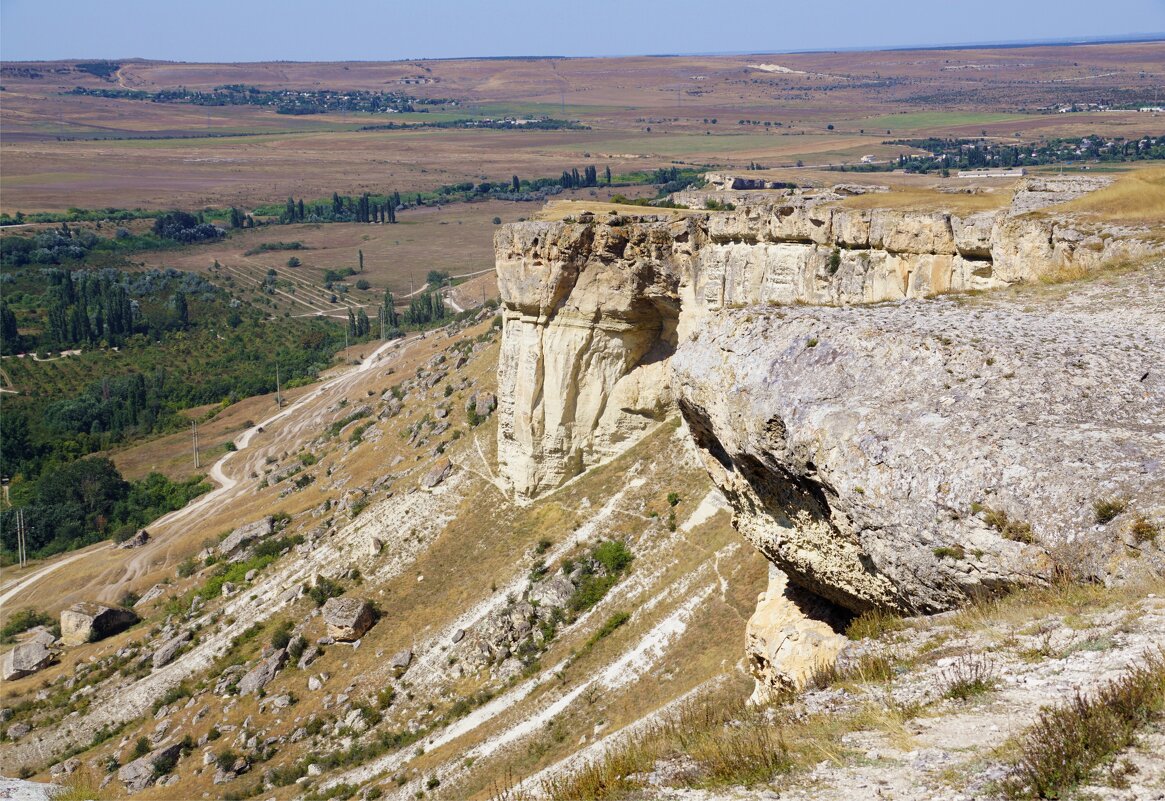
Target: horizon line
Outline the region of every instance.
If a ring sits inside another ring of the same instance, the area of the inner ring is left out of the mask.
[[[383,59],[318,59],[300,60],[276,59],[229,61],[212,61],[154,58],[139,56],[120,57],[88,56],[11,60],[4,60],[6,64],[27,64],[95,60],[111,62],[137,61],[179,64],[252,64],[275,63],[298,64],[337,63],[380,63],[444,61],[564,60],[638,58],[730,57],[739,56],[793,55],[825,53],[888,52],[937,50],[1016,49],[1027,47],[1050,46],[1064,47],[1093,45],[1165,42],[1165,31],[1151,33],[1038,39],[998,40],[900,45],[860,46],[782,50],[702,51],[647,53],[595,54],[567,56],[550,54],[500,55],[484,56],[478,55],[424,57],[402,57]]]

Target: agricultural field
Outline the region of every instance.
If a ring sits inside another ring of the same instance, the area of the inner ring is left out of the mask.
[[[3,213],[62,210],[72,207],[185,208],[264,205],[292,196],[426,191],[450,182],[555,176],[562,170],[594,163],[622,173],[682,163],[736,170],[755,162],[771,167],[855,162],[861,155],[894,156],[901,149],[881,142],[906,136],[1045,137],[1096,134],[1129,138],[1161,131],[1161,116],[1124,110],[1150,103],[1160,81],[1161,43],[1061,47],[796,54],[765,56],[485,60],[332,64],[193,64],[126,62],[105,78],[67,64],[4,65]],[[425,112],[398,114],[339,113],[289,116],[261,106],[203,106],[68,94],[75,89],[154,92],[175,87],[208,91],[225,84],[247,84],[267,90],[392,90],[426,100]],[[579,129],[546,130],[426,127],[451,121],[546,117],[578,123]],[[1064,102],[1080,104],[1078,112],[1055,113]],[[389,124],[393,130],[360,130]]]

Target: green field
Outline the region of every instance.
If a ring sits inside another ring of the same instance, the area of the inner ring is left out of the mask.
[[[880,129],[888,129],[892,131],[911,131],[969,125],[1005,122],[1020,122],[1039,118],[1044,115],[1036,115],[1001,113],[953,112],[934,111],[936,112],[912,112],[874,117],[843,120],[842,124],[849,128]]]
[[[746,133],[710,134],[654,134],[633,138],[605,139],[587,142],[587,148],[593,152],[624,154],[657,154],[667,156],[707,155],[711,157],[732,152],[755,153],[759,151],[782,152],[793,155],[816,152],[815,145],[840,144],[836,135],[815,134],[794,136],[782,133],[762,134]],[[564,144],[549,147],[550,151],[571,152],[579,150],[579,144]]]

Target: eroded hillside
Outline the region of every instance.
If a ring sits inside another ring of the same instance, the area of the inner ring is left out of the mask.
[[[558,219],[504,225],[495,239],[501,306],[467,325],[379,347],[243,431],[212,473],[221,488],[155,524],[138,549],[93,548],[5,585],[4,602],[60,613],[80,601],[131,605],[142,621],[107,636],[69,618],[67,646],[45,627],[21,634],[23,653],[44,662],[5,683],[3,771],[92,787],[103,798],[559,798],[656,797],[925,798],[1031,794],[1040,705],[1137,691],[1102,759],[1071,780],[1103,796],[1124,782],[1139,799],[1165,788],[1157,727],[1165,696],[1162,626],[1165,415],[1165,272],[1158,230],[1069,215],[1056,206],[1096,185],[1030,182],[994,209],[913,211],[852,202],[857,190],[785,192],[719,189],[685,198],[701,210],[570,209]]]
[[[29,772],[67,782],[89,774],[105,796],[164,798],[329,795],[376,786],[390,797],[487,795],[508,776],[530,776],[704,685],[737,661],[748,611],[765,581],[765,563],[732,532],[723,503],[674,417],[653,430],[643,450],[632,451],[535,503],[515,503],[496,476],[495,377],[500,330],[489,316],[473,327],[385,348],[239,437],[239,451],[215,468],[224,487],[203,502],[151,527],[151,539],[141,549],[92,551],[88,558],[128,568],[60,568],[42,580],[75,584],[68,597],[118,598],[127,588],[139,593],[140,624],[98,642],[62,649],[55,665],[5,684],[4,772]],[[378,619],[346,633],[326,624],[332,595],[370,604]]]

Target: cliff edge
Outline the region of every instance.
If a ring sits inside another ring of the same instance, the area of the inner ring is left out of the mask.
[[[724,212],[595,216],[505,225],[495,237],[504,330],[500,363],[499,467],[517,496],[543,494],[625,449],[678,409],[710,473],[732,504],[735,527],[778,569],[749,627],[753,674],[770,690],[797,683],[842,646],[829,635],[847,617],[872,609],[931,614],[1017,585],[1048,582],[1065,569],[1107,581],[1165,565],[1161,546],[1136,534],[1138,520],[1160,525],[1165,491],[1165,274],[1151,237],[1032,211],[1043,192],[1060,199],[1070,191],[1044,178],[1024,184],[1008,208],[974,214],[845,209],[831,193],[751,195]],[[1135,259],[1150,266],[1077,284],[1043,285]],[[981,294],[1017,284],[1034,284],[1029,290]]]

